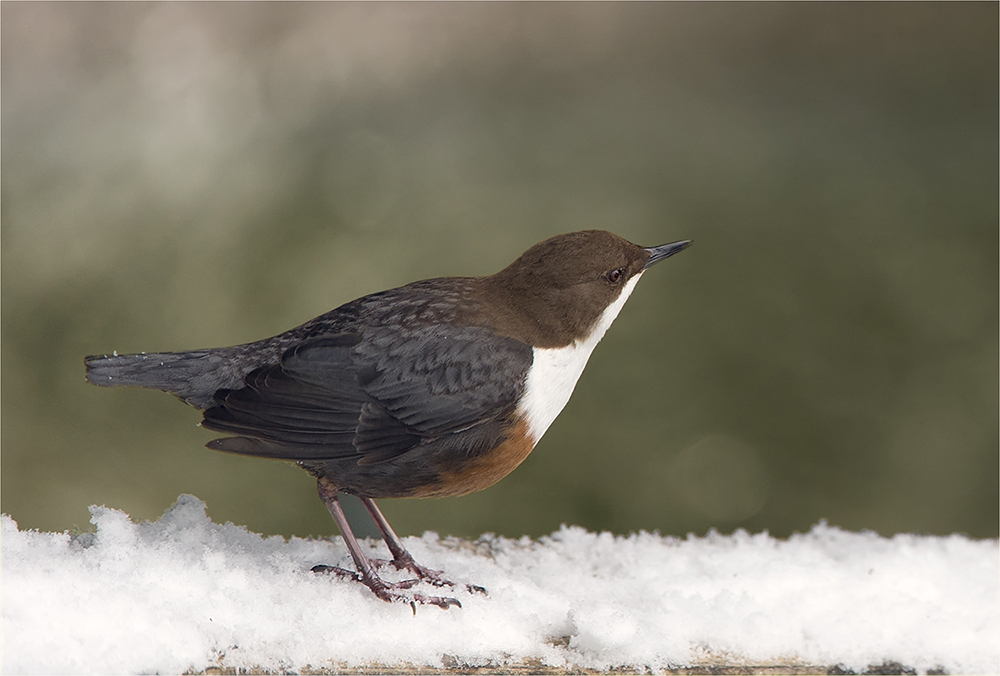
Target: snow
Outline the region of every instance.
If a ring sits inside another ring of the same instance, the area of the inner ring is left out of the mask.
[[[383,603],[358,583],[309,571],[316,563],[350,565],[341,541],[265,538],[236,525],[212,523],[199,499],[185,495],[155,523],[133,523],[126,513],[105,507],[91,507],[96,533],[77,535],[22,530],[5,514],[2,525],[3,672],[8,673],[116,673],[201,671],[211,667],[294,671],[383,665],[436,667],[523,664],[599,669],[618,667],[656,671],[683,666],[713,664],[835,665],[858,672],[891,661],[922,672],[993,673],[1000,671],[1000,561],[997,540],[847,532],[822,523],[787,540],[743,532],[680,539],[645,532],[621,537],[567,526],[540,541],[486,536],[472,542],[427,534],[404,542],[419,563],[444,570],[453,580],[484,585],[488,596],[456,588],[462,609]],[[370,540],[368,548],[375,556],[386,556],[382,543]],[[387,579],[406,576],[385,570]]]

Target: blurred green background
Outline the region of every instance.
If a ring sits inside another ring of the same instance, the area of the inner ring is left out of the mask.
[[[137,519],[155,519],[183,492],[203,498],[211,516],[266,533],[321,535],[336,532],[309,476],[292,465],[211,452],[198,413],[161,392],[99,389],[84,384],[83,356],[93,353],[179,350],[247,342],[272,335],[366,293],[433,276],[490,274],[548,235],[585,228],[606,228],[645,246],[690,237],[697,245],[648,273],[593,357],[566,409],[524,465],[494,488],[461,499],[384,501],[384,511],[400,533],[543,535],[565,522],[622,533],[642,529],[673,533],[766,529],[782,537],[823,520],[850,529],[998,536],[998,7],[997,3],[779,4],[178,4],[2,3],[2,509],[26,528],[88,528],[90,503],[122,508]]]

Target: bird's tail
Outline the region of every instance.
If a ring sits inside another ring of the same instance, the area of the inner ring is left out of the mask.
[[[162,390],[173,394],[195,407],[203,409],[212,405],[214,394],[219,388],[232,387],[239,380],[242,374],[233,373],[227,366],[225,357],[221,350],[201,350],[189,352],[90,356],[85,358],[87,381],[98,386],[130,386]]]

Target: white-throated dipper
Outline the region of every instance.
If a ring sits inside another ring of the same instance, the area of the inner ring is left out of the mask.
[[[382,580],[359,546],[337,498],[340,491],[359,497],[378,527],[392,555],[392,565],[436,586],[454,586],[437,572],[416,564],[372,500],[378,498],[458,496],[489,487],[515,469],[528,455],[567,402],[591,354],[648,267],[690,246],[686,240],[648,248],[637,246],[610,232],[591,230],[560,235],[536,244],[503,270],[491,276],[429,279],[360,298],[275,337],[238,346],[172,353],[87,356],[87,380],[101,386],[134,386],[163,390],[204,411],[203,428],[236,435],[209,441],[208,448],[248,455],[293,460],[317,478],[319,494],[336,522],[358,571],[316,566],[359,579],[382,600],[461,605],[453,598],[408,593],[417,579],[394,583]]]

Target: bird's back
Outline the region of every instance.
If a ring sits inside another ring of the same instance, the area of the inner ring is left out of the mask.
[[[164,390],[205,411],[203,427],[235,435],[210,441],[209,448],[244,454],[297,460],[316,473],[338,474],[345,490],[373,497],[414,494],[417,487],[430,495],[474,491],[467,479],[454,478],[469,489],[446,488],[438,479],[504,443],[532,357],[531,347],[511,337],[496,334],[482,305],[476,278],[442,278],[419,282],[357,299],[278,336],[239,346],[174,353],[119,355],[87,358],[88,379],[98,385],[130,385]],[[519,442],[509,450],[520,456],[511,469],[531,450]],[[495,467],[489,474],[506,475]]]

